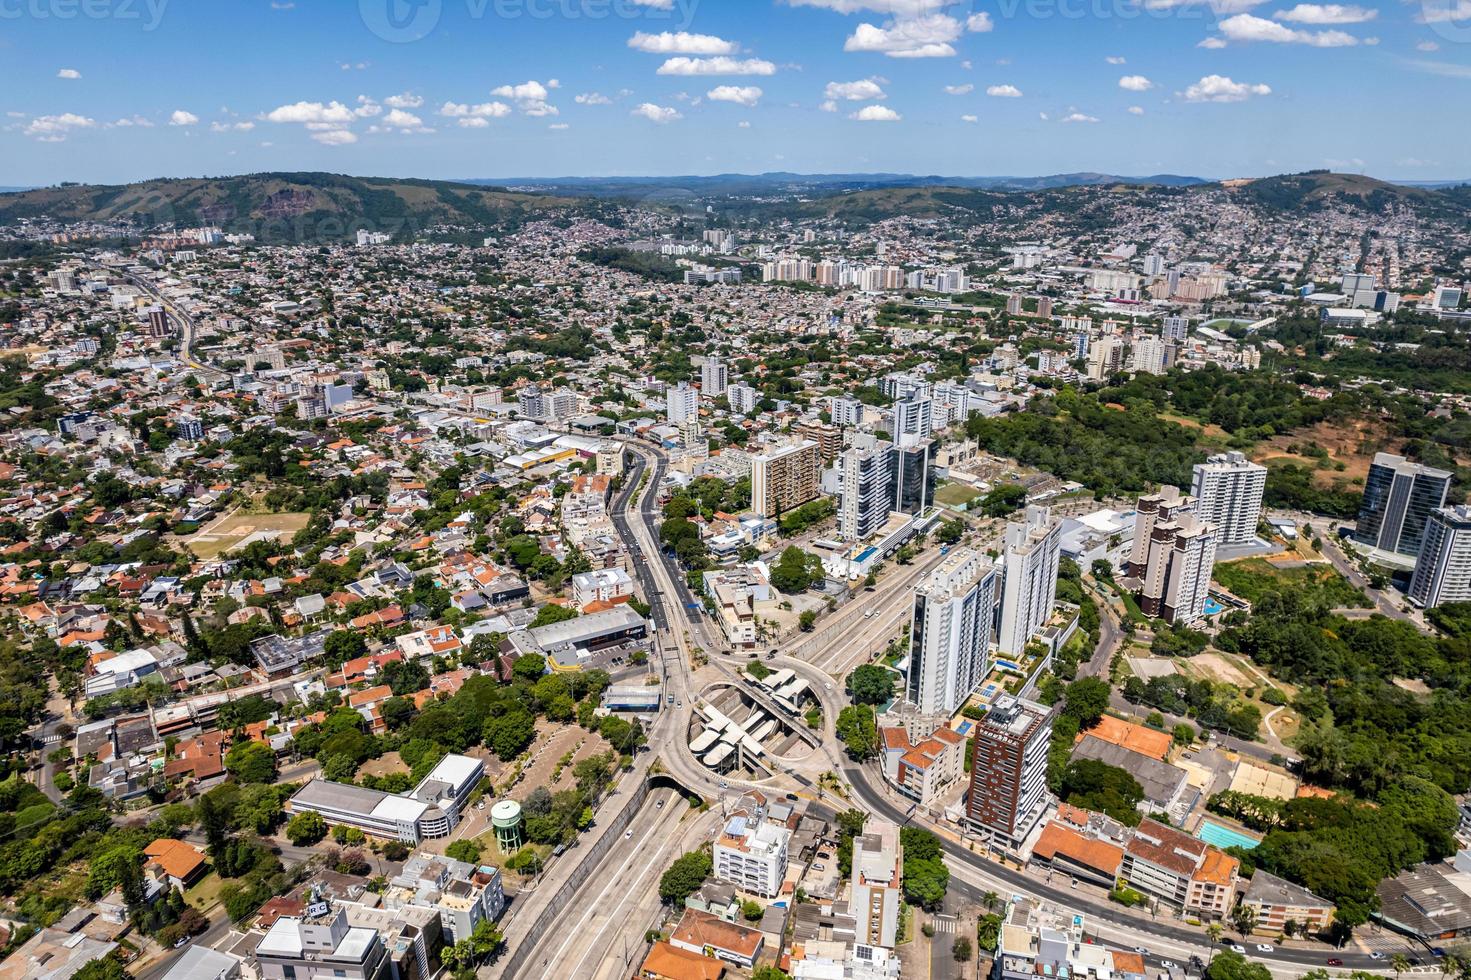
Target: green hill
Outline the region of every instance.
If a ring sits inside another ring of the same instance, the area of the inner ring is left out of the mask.
[[[169,223],[181,227],[212,225],[229,232],[250,232],[262,241],[326,241],[350,238],[361,228],[403,236],[439,224],[486,228],[513,226],[535,216],[578,209],[584,202],[569,198],[510,192],[492,187],[427,180],[356,177],[324,173],[263,173],[219,178],[159,179],[124,185],[67,184],[0,195],[0,225],[24,218],[48,217],[60,221],[128,222],[142,229]]]

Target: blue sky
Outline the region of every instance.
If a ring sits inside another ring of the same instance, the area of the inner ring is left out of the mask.
[[[1461,111],[1471,97],[1471,0],[1369,0],[1360,4],[1299,3],[1294,0],[1007,0],[943,4],[935,0],[228,0],[0,0],[0,186],[296,169],[435,178],[796,171],[1030,175],[1083,170],[1230,177],[1329,167],[1403,179],[1471,177]]]

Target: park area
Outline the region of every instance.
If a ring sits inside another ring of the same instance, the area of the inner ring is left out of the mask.
[[[310,519],[310,514],[295,512],[272,514],[255,514],[235,511],[222,517],[185,539],[183,543],[198,558],[211,559],[246,546],[254,541],[289,538],[307,525]]]
[[[1306,602],[1325,604],[1330,609],[1368,607],[1370,603],[1362,592],[1349,583],[1330,564],[1291,561],[1275,562],[1259,558],[1250,558],[1238,561],[1217,564],[1212,572],[1214,581],[1233,594],[1255,604],[1269,593],[1280,593],[1286,590],[1297,591]]]

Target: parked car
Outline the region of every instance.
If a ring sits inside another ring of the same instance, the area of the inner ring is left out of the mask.
[[[1343,959],[1335,957],[1331,957],[1326,960],[1326,965],[1336,967],[1343,966]]]
[[[1260,944],[1256,944],[1256,950],[1263,953],[1270,953],[1274,952],[1274,947],[1269,944]]]
[[[1246,954],[1247,952],[1246,948],[1242,945],[1233,943],[1229,946],[1231,950],[1239,954]]]

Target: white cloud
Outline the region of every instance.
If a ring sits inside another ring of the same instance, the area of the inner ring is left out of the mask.
[[[210,128],[212,132],[217,133],[240,132],[249,132],[255,128],[255,123],[248,121],[239,121],[234,123],[222,122],[212,122]]]
[[[1009,84],[989,85],[986,90],[986,94],[991,97],[1014,98],[1022,97],[1022,91],[1013,85]]]
[[[738,53],[740,47],[737,43],[713,35],[689,33],[684,31],[653,34],[640,31],[635,33],[626,43],[629,48],[654,54],[727,55]]]
[[[385,105],[395,109],[414,109],[422,107],[424,103],[423,97],[409,93],[405,93],[391,96],[383,100]]]
[[[819,106],[819,110],[826,112],[836,112],[838,109],[838,105],[836,101],[830,99],[822,102]]]
[[[1105,59],[1106,63],[1112,65],[1122,65],[1126,63],[1126,59],[1122,56],[1107,56]]]
[[[359,104],[354,111],[355,115],[362,118],[373,118],[379,116],[383,111],[382,106],[376,101],[367,96],[360,95],[357,100]]]
[[[549,90],[559,87],[559,82],[554,78],[545,85],[535,80],[530,80],[524,83],[502,85],[490,91],[492,95],[514,99],[519,109],[526,115],[534,117],[554,116],[559,114],[557,108],[547,102]]]
[[[358,138],[355,134],[347,130],[339,129],[335,129],[314,133],[311,138],[318,142],[327,145],[346,145],[356,143]]]
[[[748,107],[753,107],[757,104],[763,93],[762,88],[755,86],[736,86],[724,85],[713,88],[706,93],[706,97],[713,101],[731,102]]]
[[[1140,106],[1129,106],[1127,110],[1131,115],[1141,116],[1145,114],[1145,110]]]
[[[1187,102],[1208,102],[1227,103],[1244,101],[1253,96],[1265,96],[1271,94],[1271,88],[1264,84],[1237,83],[1229,77],[1213,74],[1202,77],[1198,82],[1191,84],[1181,95]]]
[[[1291,29],[1278,22],[1246,13],[1241,13],[1225,19],[1218,25],[1221,33],[1226,40],[1246,43],[1259,42],[1303,44],[1318,47],[1337,47],[1354,46],[1360,43],[1359,39],[1342,31],[1334,30],[1313,32]]]
[[[947,5],[950,0],[789,0],[792,6],[810,6],[828,9],[841,14],[850,14],[862,11],[866,11],[903,17],[911,17],[924,14]]]
[[[1086,123],[1090,124],[1099,122],[1098,118],[1077,111],[1073,111],[1059,121],[1065,123]]]
[[[966,31],[973,33],[984,33],[991,32],[994,28],[994,23],[988,13],[983,11],[971,15],[967,18],[966,25]]]
[[[1300,3],[1290,9],[1275,12],[1272,17],[1277,20],[1318,25],[1335,25],[1365,23],[1378,17],[1378,10],[1351,5]]]
[[[265,119],[273,123],[322,124],[341,126],[351,123],[355,117],[354,111],[341,103],[335,101],[328,103],[302,101],[293,104],[280,106],[266,114]]]
[[[463,104],[446,101],[437,111],[440,116],[462,120],[459,125],[476,128],[487,125],[485,121],[491,118],[502,118],[511,114],[511,107],[501,102],[494,101],[478,104]],[[468,123],[464,120],[480,120],[475,123]]]
[[[490,124],[486,118],[482,117],[463,117],[456,120],[458,126],[462,128],[487,128]]]
[[[950,85],[944,86],[944,90],[948,95],[959,96],[968,94],[974,90],[975,86],[968,83],[959,85]]]
[[[1436,42],[1430,41],[1422,41],[1416,45],[1417,50],[1424,52],[1433,52],[1439,50],[1439,46]]]
[[[859,121],[898,121],[903,118],[899,113],[884,105],[873,104],[865,107],[851,114],[848,118]]]
[[[395,108],[388,112],[382,119],[382,124],[388,127],[405,130],[423,130],[423,122],[420,117],[404,110]]]
[[[567,123],[553,123],[548,125],[548,129],[554,131],[561,131],[569,129],[570,125]]]
[[[870,101],[886,99],[886,94],[877,80],[871,78],[848,82],[828,82],[824,91],[825,98],[830,100]]]
[[[1212,49],[1221,49],[1227,47],[1226,41],[1220,37],[1212,36],[1202,40],[1197,46],[1201,48]]]
[[[1122,89],[1134,92],[1144,92],[1154,87],[1154,83],[1144,76],[1140,75],[1127,75],[1120,78],[1117,85]]]
[[[582,105],[604,105],[611,104],[611,99],[604,95],[598,92],[591,92],[579,94],[574,97],[574,103]]]
[[[690,76],[711,75],[774,75],[777,67],[771,62],[761,59],[738,59],[725,56],[702,58],[679,56],[667,59],[657,70],[658,75]]]
[[[78,70],[69,68],[61,68],[56,75],[58,79],[76,80],[81,78],[81,74]]]
[[[30,120],[24,131],[25,135],[30,136],[44,142],[63,142],[70,131],[80,129],[93,128],[96,124],[92,118],[73,113],[64,113],[37,117]]]
[[[119,118],[109,125],[116,128],[127,128],[131,127],[148,128],[153,128],[155,124],[147,118],[141,115],[135,114],[134,116]]]
[[[1425,0],[1421,4],[1421,12],[1414,17],[1417,22],[1425,24],[1456,22],[1471,20],[1471,0]]]
[[[176,127],[190,127],[198,124],[200,120],[198,116],[185,110],[175,110],[171,113],[169,124]]]
[[[978,117],[970,114],[960,116],[961,121],[972,125],[978,121]]]
[[[681,114],[676,108],[659,106],[653,103],[644,102],[633,110],[631,114],[640,116],[658,124],[662,124],[683,118]]]
[[[946,14],[932,14],[911,19],[890,21],[883,28],[862,22],[845,42],[844,51],[882,53],[889,57],[905,58],[949,57],[957,54],[951,43],[960,37],[962,30],[960,22]]]

